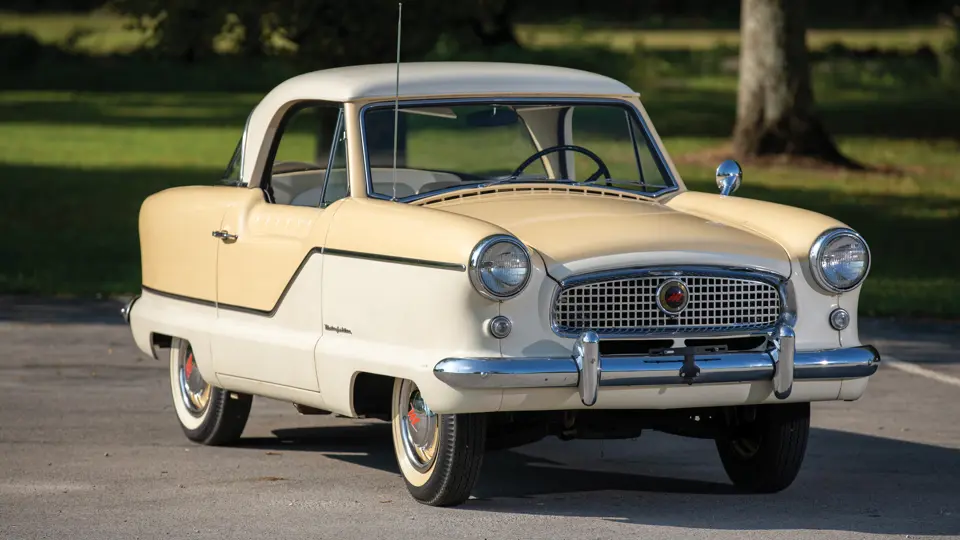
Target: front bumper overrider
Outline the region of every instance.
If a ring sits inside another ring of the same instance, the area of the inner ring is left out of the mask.
[[[690,385],[771,381],[775,396],[781,400],[789,397],[794,380],[839,380],[865,377],[876,373],[881,357],[875,347],[867,346],[796,352],[793,327],[782,325],[771,336],[766,350],[741,352],[710,351],[708,347],[684,347],[667,349],[656,354],[601,356],[599,352],[600,337],[594,331],[583,331],[576,341],[570,356],[557,357],[483,358],[446,358],[434,367],[434,376],[452,387],[466,389],[546,388],[577,387],[584,406],[595,404],[600,386],[645,386]]]

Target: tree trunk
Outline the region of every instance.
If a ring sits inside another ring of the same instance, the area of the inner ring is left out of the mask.
[[[812,157],[847,166],[858,166],[841,154],[813,111],[813,99],[805,37],[805,0],[742,0],[741,19],[740,67],[736,123],[733,140],[734,151],[738,156],[788,155]]]
[[[264,44],[262,38],[263,31],[260,13],[252,10],[250,11],[242,12],[238,14],[239,22],[243,29],[244,33],[243,39],[241,43],[241,55],[246,58],[254,58],[262,56],[264,51]]]

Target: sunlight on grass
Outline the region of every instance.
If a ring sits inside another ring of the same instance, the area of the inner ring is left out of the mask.
[[[653,49],[708,49],[719,46],[734,47],[739,46],[739,33],[736,29],[724,30],[698,29],[694,30],[592,29],[569,25],[523,24],[517,26],[518,39],[526,46],[537,48],[553,48],[574,45],[601,45],[615,50],[630,51],[637,46]],[[949,29],[937,27],[922,27],[903,29],[811,29],[808,33],[808,45],[813,51],[838,43],[854,48],[877,47],[910,50],[926,45],[937,48],[949,37]]]
[[[59,125],[4,123],[0,125],[0,138],[5,141],[0,147],[0,162],[9,165],[40,165],[57,167],[122,168],[131,166],[169,168],[216,166],[225,168],[240,136],[242,124],[235,128],[160,127],[76,126],[65,128]]]
[[[143,33],[126,27],[131,21],[119,15],[103,12],[97,12],[86,14],[37,14],[6,12],[0,11],[0,34],[26,33],[33,36],[42,43],[65,46],[93,54],[105,54],[132,51],[141,46],[145,40]]]

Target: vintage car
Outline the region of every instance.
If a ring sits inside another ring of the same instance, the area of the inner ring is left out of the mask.
[[[715,440],[724,467],[734,485],[751,492],[774,492],[788,487],[799,472],[807,444],[811,401],[858,400],[881,361],[875,349],[858,341],[857,310],[860,287],[870,268],[870,253],[863,237],[836,219],[796,208],[733,196],[743,177],[737,162],[724,162],[717,171],[718,194],[687,190],[635,91],[614,79],[578,70],[505,63],[405,63],[338,68],[299,75],[277,86],[253,109],[221,182],[167,189],[145,199],[139,214],[143,291],[123,309],[137,344],[145,353],[168,362],[174,409],[188,439],[205,444],[229,444],[241,437],[254,395],[289,401],[302,413],[374,418],[392,422],[393,446],[402,476],[413,498],[430,505],[456,505],[468,499],[486,450],[514,447],[544,438],[636,438],[646,429]]]

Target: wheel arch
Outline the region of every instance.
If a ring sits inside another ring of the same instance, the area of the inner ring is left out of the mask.
[[[152,353],[154,359],[161,359],[161,353],[160,349],[169,349],[172,345],[174,336],[156,332],[151,332],[149,336],[149,340]]]
[[[389,419],[391,412],[391,402],[395,377],[367,372],[357,372],[353,379],[351,391],[351,407],[355,415],[384,419]]]

